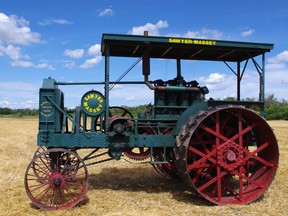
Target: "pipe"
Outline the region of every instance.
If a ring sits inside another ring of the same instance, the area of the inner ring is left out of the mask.
[[[197,87],[193,87],[177,86],[155,86],[151,84],[148,80],[146,80],[147,77],[145,75],[145,80],[144,83],[150,88],[148,89],[159,91],[186,91],[201,92],[201,88]]]

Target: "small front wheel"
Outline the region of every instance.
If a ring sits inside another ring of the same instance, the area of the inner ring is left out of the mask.
[[[81,158],[76,153],[66,149],[58,148],[54,148],[52,149],[46,150],[38,154],[36,154],[28,166],[25,175],[24,183],[27,194],[33,203],[35,205],[40,208],[48,210],[61,210],[71,208],[80,202],[84,197],[88,188],[88,174],[86,166]]]

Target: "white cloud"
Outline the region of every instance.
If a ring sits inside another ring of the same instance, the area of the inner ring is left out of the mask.
[[[207,36],[203,36],[200,31],[195,31],[191,32],[193,31],[188,31],[187,33],[183,34],[183,37],[190,38],[204,38],[202,39],[207,38]]]
[[[65,68],[71,69],[77,66],[76,65],[76,64],[73,60],[72,62],[68,62],[65,64],[64,65]]]
[[[102,17],[103,16],[112,16],[113,14],[113,10],[111,8],[107,8],[103,10],[98,13],[98,16]]]
[[[28,61],[23,61],[19,60],[21,61],[13,61],[11,62],[11,66],[16,67],[22,67],[27,68],[35,66],[34,65],[32,62]]]
[[[127,101],[135,101],[135,96],[131,95],[133,96],[129,96],[124,100]]]
[[[68,24],[72,24],[72,22],[65,19],[53,19],[52,21],[57,24],[64,25]]]
[[[266,72],[265,78],[266,82],[265,85],[266,89],[265,92],[268,93],[272,93],[279,99],[283,99],[288,100],[287,92],[288,82],[287,84],[288,78],[288,51],[286,50],[274,56],[267,59]]]
[[[0,22],[9,22],[9,17],[6,15],[2,13],[0,13]]]
[[[233,75],[228,75],[223,73],[219,73],[215,72],[210,74],[206,76],[196,77],[196,79],[200,84],[200,86],[206,86],[209,90],[209,94],[206,95],[206,99],[211,97],[215,99],[222,99],[228,97],[235,97],[236,83],[236,77]]]
[[[275,56],[268,59],[269,64],[270,63],[277,64],[284,63],[288,63],[288,51],[286,50],[281,53]]]
[[[241,36],[244,37],[250,36],[251,35],[255,33],[255,30],[253,29],[249,29],[249,30],[241,32]]]
[[[283,63],[267,63],[265,68],[267,69],[265,70],[281,70],[286,68],[286,65]]]
[[[93,46],[89,47],[88,52],[90,55],[101,55],[101,45],[99,44],[94,44],[96,45],[91,45]]]
[[[88,54],[93,57],[89,59],[86,59],[84,63],[79,66],[81,69],[91,68],[98,64],[102,59],[101,46],[100,44],[94,44],[88,48]],[[83,57],[85,53],[86,52],[82,49],[71,50],[67,49],[66,51],[65,49],[64,55],[74,59],[79,59]],[[77,66],[75,61],[68,61],[67,63],[62,66],[71,69]]]
[[[39,103],[39,99],[36,99],[32,100],[28,100],[20,103],[21,107],[22,109],[22,107],[25,108],[29,108],[29,109],[37,107]]]
[[[8,107],[11,103],[9,100],[5,99],[4,98],[1,102],[0,100],[0,106],[4,107]]]
[[[17,108],[37,108],[38,100],[38,96],[39,86],[35,85],[35,84],[17,81],[15,82],[0,82],[0,106],[2,107]],[[1,97],[1,95],[5,95],[5,97]],[[9,95],[9,97],[6,96]]]
[[[40,33],[32,32],[29,26],[29,22],[27,21],[23,18],[19,18],[15,15],[8,16],[4,13],[0,13],[0,43],[14,44],[27,45],[33,43],[41,43],[40,37]]]
[[[156,23],[157,24],[148,23],[142,26],[138,26],[131,28],[133,29],[129,31],[128,34],[137,35],[143,35],[144,31],[148,31],[150,36],[158,36],[160,35],[159,30],[163,28],[167,28],[168,26],[168,22],[166,21],[161,20]]]
[[[283,64],[287,60],[281,55],[277,55],[269,61],[276,62],[282,62],[280,63],[270,63],[265,66],[265,94],[273,93],[278,99],[288,99],[287,92],[288,82],[288,69],[287,64]],[[207,98],[211,97],[215,99],[223,99],[227,97],[236,97],[237,87],[237,83],[236,76],[232,73],[222,71],[225,73],[212,73],[195,79],[200,83],[201,86],[207,86],[209,90],[209,94],[205,96]],[[242,78],[241,83],[241,98],[259,98],[259,75],[253,64],[249,63]],[[278,58],[274,58],[280,56],[282,56]]]
[[[143,85],[125,85],[120,88],[113,88],[110,92],[110,103],[114,105],[120,105],[118,106],[125,105],[129,105],[127,106],[138,104],[147,104],[153,101],[153,91],[150,90],[147,86]]]
[[[46,19],[42,21],[39,21],[38,24],[42,26],[47,26],[53,24],[53,23],[63,25],[72,24],[72,22],[65,19]]]
[[[199,81],[202,82],[206,83],[207,84],[211,84],[220,83],[224,81],[225,81],[226,77],[226,74],[215,73],[211,73],[208,77],[200,77]]]
[[[80,68],[84,68],[83,69],[87,68],[91,68],[98,64],[102,59],[102,56],[96,56],[96,57],[89,59],[87,59],[84,63],[80,65]]]
[[[77,49],[73,50],[67,49],[64,51],[64,55],[74,59],[78,59],[83,57],[84,53],[84,50],[82,49]]]
[[[22,57],[21,53],[21,49],[20,47],[16,47],[12,45],[9,45],[6,47],[0,45],[0,56],[6,55],[10,57],[10,58],[14,60],[18,59]]]
[[[6,53],[10,58],[16,60],[14,59],[19,59],[21,56],[21,48],[17,47],[15,47],[12,45],[8,45],[6,48]]]
[[[188,31],[187,33],[183,34],[183,37],[190,38],[197,38],[208,39],[206,38],[213,39],[222,39],[223,37],[223,33],[218,30],[212,29],[203,28],[199,31]]]
[[[164,36],[168,37],[182,37],[182,35],[177,33],[170,33]]]
[[[16,67],[32,68],[39,69],[44,69],[55,70],[55,68],[51,65],[47,63],[43,63],[35,64],[29,61],[16,60],[11,62],[11,66]]]
[[[33,66],[37,69],[46,69],[44,68],[51,70],[55,70],[55,68],[47,63],[38,63],[40,64],[36,64]]]
[[[288,67],[281,69],[275,69],[277,70],[272,69],[270,70],[266,70],[265,79],[266,80],[265,87],[266,88],[265,90],[266,94],[272,93],[277,97],[275,98],[288,100],[287,90],[288,86]]]
[[[123,89],[124,87],[124,86],[120,84],[116,84],[113,88],[114,90],[117,89]]]
[[[97,44],[90,46],[88,50],[88,54],[95,57],[88,59],[87,59],[84,63],[79,66],[79,67],[84,69],[89,68],[91,68],[98,64],[102,59],[101,50],[101,46],[100,44]]]
[[[22,55],[20,47],[14,45],[28,45],[32,43],[42,43],[39,33],[32,32],[29,26],[29,21],[25,20],[24,18],[20,18],[15,15],[8,16],[4,13],[0,13],[0,56],[7,55],[12,60],[11,65],[15,67],[24,67],[29,68],[27,67],[42,68],[47,68],[51,70],[54,68],[47,64],[34,64],[31,62],[26,60],[31,58],[27,55]]]
[[[270,94],[272,93],[279,99],[283,99],[288,100],[287,92],[288,82],[287,84],[288,78],[288,51],[286,50],[274,56],[267,59],[266,72],[265,78],[266,82],[265,85],[266,89],[265,92]]]

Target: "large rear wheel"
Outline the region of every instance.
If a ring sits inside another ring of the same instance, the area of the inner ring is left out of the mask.
[[[262,196],[272,182],[275,176],[278,163],[279,154],[277,142],[274,134],[272,130],[265,120],[254,112],[240,106],[221,106],[203,111],[192,117],[183,127],[177,139],[177,144],[175,150],[178,166],[179,164],[180,173],[184,181],[202,196],[211,202],[219,205],[232,204],[246,204],[251,202]]]

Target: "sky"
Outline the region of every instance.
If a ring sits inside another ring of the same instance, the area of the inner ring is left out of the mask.
[[[223,0],[180,0],[176,1],[168,0],[128,0],[124,1],[114,0],[52,0],[48,1],[32,0],[0,0],[0,107],[17,108],[38,108],[38,94],[44,78],[51,77],[61,82],[104,82],[104,59],[100,52],[102,33],[142,35],[145,30],[149,30],[149,35],[160,36],[167,36],[264,43],[273,43],[275,48],[266,54],[265,69],[265,95],[274,94],[276,98],[288,100],[288,2],[284,0],[272,1],[264,0],[260,1],[252,0],[233,1]],[[200,86],[207,86],[211,92],[205,97],[219,99],[236,96],[236,77],[223,62],[182,61],[182,68],[183,76],[186,81],[197,80]],[[110,105],[122,105],[135,106],[141,104],[153,103],[153,93],[145,86],[116,85],[110,93]],[[251,61],[247,67],[242,80],[241,98],[258,98],[259,90],[259,76]],[[173,79],[176,75],[176,62],[172,60],[162,60],[156,59],[151,61],[151,80],[160,79],[166,80]],[[100,86],[58,86],[65,93],[65,106],[70,108],[80,105],[82,95],[87,91],[94,89],[103,92],[104,87]],[[138,59],[128,58],[111,58],[111,81],[115,80],[131,66]],[[141,62],[123,79],[142,81]]]

